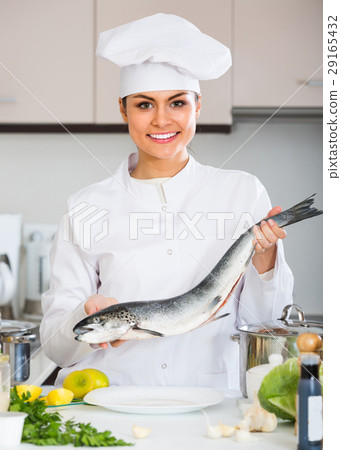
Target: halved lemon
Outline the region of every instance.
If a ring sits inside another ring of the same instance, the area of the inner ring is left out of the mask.
[[[51,391],[47,394],[47,401],[48,405],[53,406],[62,405],[67,404],[71,402],[74,396],[73,392],[67,389],[63,388],[59,388]]]
[[[32,385],[18,385],[17,387],[16,385],[17,392],[20,397],[22,397],[24,393],[30,392],[31,396],[30,397],[27,401],[30,402],[36,400],[40,395],[42,391],[42,388],[38,386]]]

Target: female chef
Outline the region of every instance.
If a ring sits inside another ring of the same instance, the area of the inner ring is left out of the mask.
[[[91,367],[104,371],[109,377],[111,384],[162,385],[186,385],[236,389],[239,385],[238,345],[230,337],[237,324],[258,322],[277,318],[285,305],[292,302],[293,276],[284,259],[282,241],[286,233],[270,220],[254,230],[255,253],[242,279],[222,311],[230,316],[183,335],[137,341],[122,341],[94,346],[75,341],[72,329],[79,320],[105,307],[118,302],[169,298],[186,292],[202,280],[244,230],[267,216],[279,212],[280,208],[272,209],[266,190],[256,177],[241,171],[221,170],[201,164],[188,154],[187,146],[195,134],[195,124],[201,108],[199,80],[218,78],[231,66],[230,52],[225,46],[201,32],[191,23],[175,15],[157,14],[101,33],[96,54],[114,62],[121,67],[119,107],[137,151],[120,165],[113,176],[87,187],[70,197],[65,215],[55,239],[51,253],[51,288],[42,296],[43,318],[40,331],[43,347],[47,356],[63,369],[58,372],[56,385],[60,385],[67,374],[73,370]],[[82,217],[88,218],[89,208],[103,215],[103,219],[90,221],[91,227],[79,227]]]

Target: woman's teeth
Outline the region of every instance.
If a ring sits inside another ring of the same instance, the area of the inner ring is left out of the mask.
[[[176,135],[177,134],[175,131],[174,133],[160,134],[150,134],[151,137],[155,139],[168,139]]]

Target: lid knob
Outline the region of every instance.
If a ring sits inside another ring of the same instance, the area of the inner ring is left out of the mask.
[[[297,339],[296,343],[299,350],[301,354],[304,353],[319,353],[322,349],[323,343],[322,338],[318,335],[314,333],[302,333]]]

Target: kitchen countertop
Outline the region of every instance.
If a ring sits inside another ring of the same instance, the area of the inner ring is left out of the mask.
[[[65,420],[73,418],[78,422],[90,423],[100,431],[110,430],[116,438],[120,438],[136,444],[132,448],[139,450],[175,450],[205,450],[212,449],[216,450],[228,448],[232,450],[247,450],[251,449],[260,450],[279,450],[283,449],[296,450],[297,446],[297,438],[294,434],[294,424],[287,422],[280,422],[273,433],[252,433],[253,437],[260,439],[256,442],[248,443],[239,443],[235,441],[234,437],[228,438],[211,439],[206,436],[207,428],[204,416],[200,411],[183,414],[161,415],[142,415],[118,413],[96,406],[82,405],[51,409],[51,411],[58,410]],[[237,398],[226,397],[221,404],[209,407],[205,409],[211,425],[218,425],[219,421],[232,426],[237,425],[242,418],[241,414],[237,406]],[[150,434],[144,439],[138,440],[133,437],[132,429],[133,424],[151,429]],[[14,450],[39,448],[30,444],[21,444],[20,446],[10,447]],[[54,449],[65,449],[65,446],[48,447]]]

